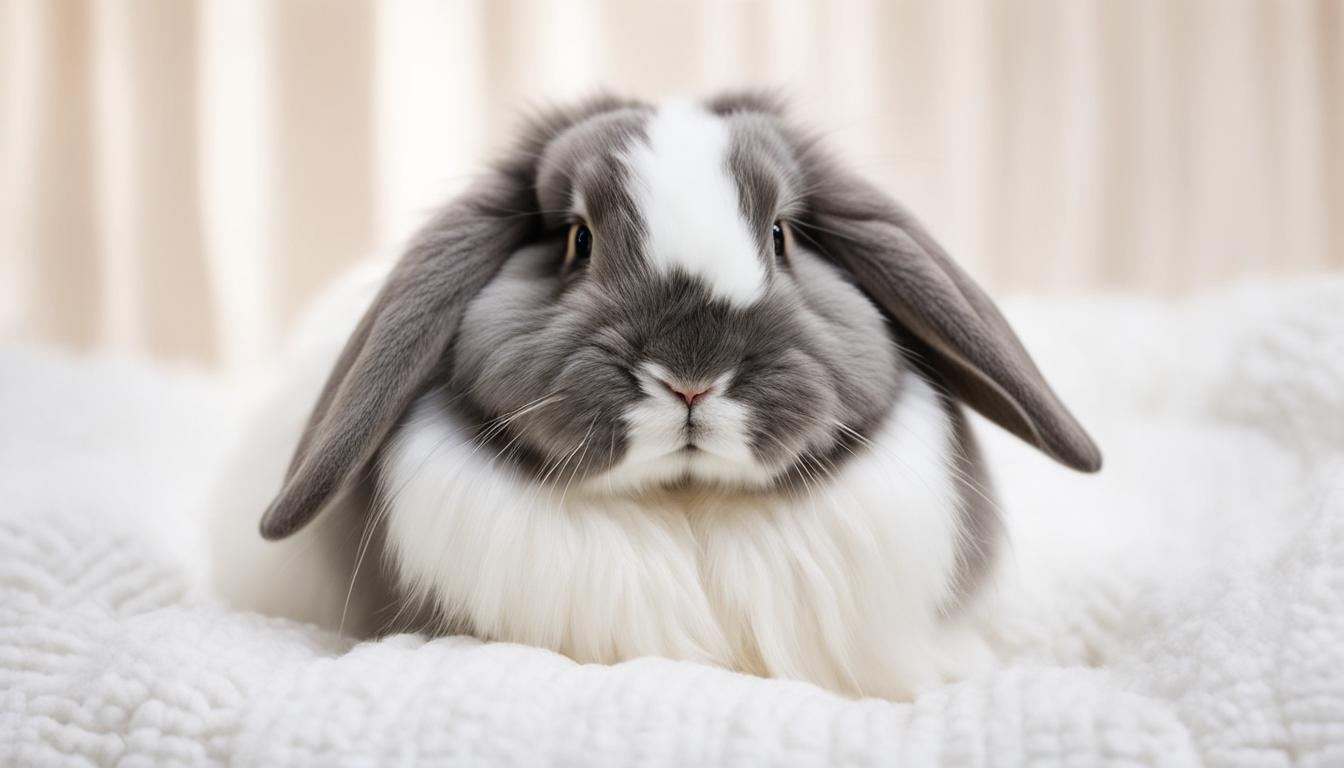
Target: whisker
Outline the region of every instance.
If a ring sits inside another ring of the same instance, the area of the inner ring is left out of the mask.
[[[389,501],[394,504],[408,485],[412,482],[439,451],[451,443],[454,438],[498,420],[505,420],[501,422],[505,427],[515,419],[539,408],[551,405],[565,398],[559,393],[543,396],[504,416],[489,420],[474,428],[452,430],[446,435],[423,457],[418,465],[397,488],[387,494]],[[482,434],[456,443],[455,447],[462,447],[476,443],[470,455],[474,456],[481,446],[494,436]],[[548,398],[555,398],[555,400],[543,403]]]
[[[588,442],[599,416],[595,416],[589,427],[587,432],[580,445],[584,446],[583,452],[575,463],[574,468],[571,472],[561,496],[559,506],[563,508],[567,492],[570,486],[581,467],[583,459],[586,455]]]
[[[338,635],[344,635],[344,628],[354,588],[363,560],[372,541],[376,515],[370,514],[363,527],[355,564],[345,598],[341,616],[338,626]]]

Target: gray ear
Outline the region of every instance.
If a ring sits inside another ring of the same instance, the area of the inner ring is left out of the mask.
[[[510,254],[522,245],[537,222],[532,190],[523,180],[501,171],[477,184],[438,215],[403,256],[345,346],[308,421],[280,492],[261,518],[261,536],[273,540],[289,536],[311,521],[347,484],[362,474],[407,408],[442,365],[467,303],[494,275]]]
[[[871,185],[826,169],[808,204],[809,210],[799,223],[802,237],[815,243],[824,256],[838,262],[894,321],[913,338],[916,352],[954,395],[992,421],[1068,467],[1090,473],[1100,468],[1102,459],[1098,448],[1050,388],[1015,334],[988,296],[955,264],[912,217]]]
[[[511,155],[434,218],[401,259],[344,348],[309,419],[280,492],[261,518],[261,536],[274,540],[291,535],[315,518],[344,488],[359,479],[415,397],[446,371],[448,351],[468,303],[495,275],[509,256],[538,235],[544,225],[535,187],[543,150],[558,136],[583,119],[641,104],[601,93],[568,109],[551,109],[532,115]]]

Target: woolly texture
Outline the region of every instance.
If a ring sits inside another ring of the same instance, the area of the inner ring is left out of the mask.
[[[1108,468],[1096,477],[1071,474],[984,424],[977,424],[1009,519],[1011,576],[991,593],[983,632],[1004,656],[996,672],[926,692],[911,704],[846,700],[806,684],[758,679],[695,664],[643,659],[612,667],[576,664],[556,654],[520,646],[404,636],[358,645],[303,625],[227,611],[196,587],[205,554],[200,511],[238,408],[216,383],[196,374],[107,359],[78,361],[28,348],[0,347],[0,683],[0,765],[312,764],[677,765],[1053,764],[1254,765],[1344,763],[1344,277],[1243,285],[1178,305],[1124,298],[1008,303],[1009,315],[1050,379],[1106,448]]]

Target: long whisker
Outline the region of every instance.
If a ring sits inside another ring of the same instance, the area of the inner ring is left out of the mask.
[[[343,635],[346,620],[354,588],[362,563],[373,538],[376,515],[370,514],[363,527],[355,564],[343,605],[341,617],[338,626],[338,634]]]
[[[479,437],[471,455],[474,456],[481,446],[499,434],[518,418],[539,409],[553,404],[566,397],[562,394],[556,393],[542,398],[513,412],[505,417],[501,417],[497,424],[492,427]]]
[[[1003,510],[994,499],[990,496],[976,479],[968,474],[953,462],[945,462],[944,465],[953,479],[963,488],[969,490],[994,509],[995,513],[1002,519]],[[882,456],[898,462],[920,480],[931,491],[927,483],[902,458],[883,448],[843,423],[834,420],[835,426],[848,434],[866,447]],[[965,453],[950,439],[949,447],[961,460],[965,460]],[[917,438],[926,449],[930,448],[921,438]]]
[[[470,455],[475,455],[477,450],[497,433],[499,428],[507,427],[512,421],[521,416],[564,399],[564,395],[556,393],[539,398],[504,416],[486,421],[481,426],[499,422],[488,428],[485,433],[456,443],[454,447],[462,447],[476,443]],[[451,443],[452,439],[472,430],[465,429],[451,431],[439,440],[401,484],[386,495],[390,503],[395,503],[408,485],[412,482],[439,451]]]
[[[599,416],[595,416],[582,441],[583,451],[579,456],[561,494],[559,506],[563,508],[566,495],[570,486],[581,467],[583,459],[586,455],[588,442]]]

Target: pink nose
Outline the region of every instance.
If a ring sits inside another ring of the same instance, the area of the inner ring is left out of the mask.
[[[694,386],[689,386],[678,383],[671,383],[664,381],[663,384],[669,391],[678,396],[690,407],[703,399],[712,390],[712,385]]]

